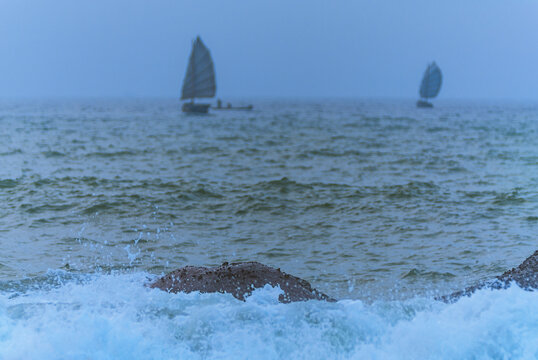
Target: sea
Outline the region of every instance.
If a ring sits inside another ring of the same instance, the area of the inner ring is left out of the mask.
[[[253,111],[213,110],[206,116],[184,115],[177,99],[0,99],[0,359],[538,359],[538,292],[526,292],[514,285],[504,290],[481,290],[452,304],[435,299],[496,276],[519,264],[538,248],[538,106],[537,102],[436,100],[433,109],[416,109],[414,99],[238,99],[233,105],[254,104]],[[315,288],[339,300],[334,303],[314,301],[279,304],[280,288],[260,288],[243,302],[228,294],[170,293],[145,286],[165,273],[186,265],[216,266],[224,262],[258,261],[309,281]]]

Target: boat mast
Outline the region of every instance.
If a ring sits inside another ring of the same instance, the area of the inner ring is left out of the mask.
[[[195,75],[196,75],[195,60],[194,62],[195,56],[195,44],[196,40],[193,41],[192,56],[193,61],[192,63],[193,75],[192,80],[193,78],[193,83],[196,84],[196,80]],[[191,104],[195,103],[194,102],[194,93],[192,98],[191,96]]]

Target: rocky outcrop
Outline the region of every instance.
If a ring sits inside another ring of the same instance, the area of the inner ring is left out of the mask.
[[[285,273],[277,269],[255,262],[231,263],[224,263],[220,266],[211,268],[206,267],[188,266],[178,269],[166,275],[149,285],[152,288],[156,288],[173,293],[198,291],[204,293],[229,293],[238,299],[244,301],[255,289],[264,287],[267,283],[273,287],[280,286],[284,293],[279,296],[279,301],[285,303],[299,301],[314,300],[337,301],[311,287],[307,281]]]
[[[525,260],[521,265],[506,272],[492,280],[469,287],[464,290],[456,292],[450,295],[441,297],[439,299],[446,302],[453,302],[464,296],[469,296],[478,289],[488,288],[493,289],[504,289],[514,283],[523,289],[530,291],[538,290],[538,251],[537,251]]]

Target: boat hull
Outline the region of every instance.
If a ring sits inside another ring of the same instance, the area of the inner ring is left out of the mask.
[[[233,107],[213,107],[212,107],[213,109],[218,110],[252,110],[253,108],[252,104],[247,106]]]
[[[184,103],[182,107],[182,111],[186,113],[197,114],[207,114],[210,107],[210,104],[202,104],[188,103]]]
[[[420,108],[433,108],[433,104],[427,101],[423,100],[418,100],[416,104],[417,107]]]

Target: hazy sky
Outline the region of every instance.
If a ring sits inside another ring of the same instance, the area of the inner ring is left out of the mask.
[[[190,0],[0,0],[0,97],[109,96],[141,96],[178,97],[193,38],[199,34],[212,53],[217,72],[217,93],[219,97],[233,96],[416,97],[421,76],[428,62],[435,59],[445,75],[440,98],[505,98],[538,99],[538,0],[453,0],[449,1],[415,0],[264,0]]]

